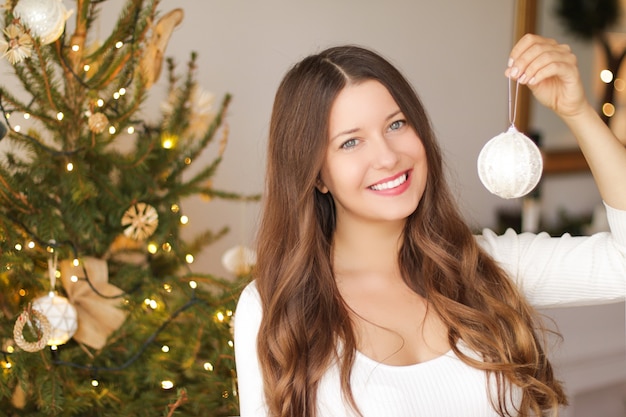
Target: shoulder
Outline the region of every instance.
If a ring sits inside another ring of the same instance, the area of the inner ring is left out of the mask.
[[[262,310],[260,296],[255,281],[252,281],[243,289],[237,303],[235,318],[236,323],[235,326],[239,326],[238,319],[240,317],[245,318],[247,322],[248,320],[254,317],[260,318],[262,314]]]

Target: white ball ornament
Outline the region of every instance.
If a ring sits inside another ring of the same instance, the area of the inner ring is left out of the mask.
[[[507,132],[502,133],[488,141],[480,152],[477,163],[479,177],[484,186],[492,193],[504,199],[509,199],[522,197],[534,189],[540,180],[543,168],[543,162],[541,152],[532,140],[517,130],[512,124]]]
[[[51,292],[46,295],[36,299],[32,305],[33,309],[37,310],[43,314],[48,320],[51,326],[51,332],[47,344],[51,346],[57,346],[66,343],[75,333],[77,329],[77,311],[71,304],[67,298],[58,295],[54,292]]]
[[[19,0],[13,11],[14,16],[20,19],[21,23],[31,30],[31,35],[39,38],[42,44],[46,45],[53,42],[59,38],[63,32],[65,26],[65,22],[73,12],[68,11],[61,0]]]
[[[227,271],[236,275],[242,275],[249,274],[252,268],[256,263],[256,252],[248,247],[242,245],[238,245],[231,248],[224,253],[221,260],[224,267]]]

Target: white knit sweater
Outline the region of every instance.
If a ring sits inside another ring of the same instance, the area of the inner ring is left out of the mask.
[[[537,307],[588,305],[620,301],[626,299],[626,212],[607,207],[607,214],[611,231],[586,237],[573,237],[566,235],[559,238],[552,238],[546,234],[517,234],[510,230],[500,237],[487,229],[477,239],[481,246],[502,265],[533,305]],[[426,362],[408,366],[391,366],[378,363],[358,352],[352,371],[352,390],[358,406],[364,417],[494,417],[498,416],[489,400],[487,379],[486,374],[465,364],[452,352]],[[259,296],[254,281],[241,294],[235,317],[235,346],[241,417],[260,417],[267,416],[263,395],[262,380],[256,353],[256,340],[262,314]],[[318,392],[318,417],[350,417],[354,415],[342,397],[337,366],[331,366],[322,380]],[[518,403],[520,392],[514,388],[510,393],[512,403]],[[478,357],[461,343],[460,347],[466,353]]]

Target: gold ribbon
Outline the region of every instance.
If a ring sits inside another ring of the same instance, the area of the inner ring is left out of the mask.
[[[74,266],[72,261],[66,260],[60,262],[60,267],[62,282],[70,301],[77,311],[78,321],[78,328],[73,338],[79,342],[96,349],[100,349],[104,347],[109,336],[122,325],[128,313],[122,309],[123,297],[116,297],[124,292],[108,282],[108,266],[105,260],[89,257],[81,258],[81,265]],[[86,271],[89,282],[86,281],[83,266]],[[76,282],[72,281],[72,276],[79,278]],[[96,291],[90,286],[89,281]]]

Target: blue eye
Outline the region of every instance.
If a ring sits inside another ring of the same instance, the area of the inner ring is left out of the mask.
[[[389,127],[389,130],[394,131],[392,130],[397,130],[404,126],[406,123],[406,121],[404,120],[398,120],[393,122],[392,122]]]
[[[353,139],[355,138],[351,139],[350,139],[343,143],[341,146],[342,149],[349,149],[354,148],[357,144],[358,143],[357,139]]]

